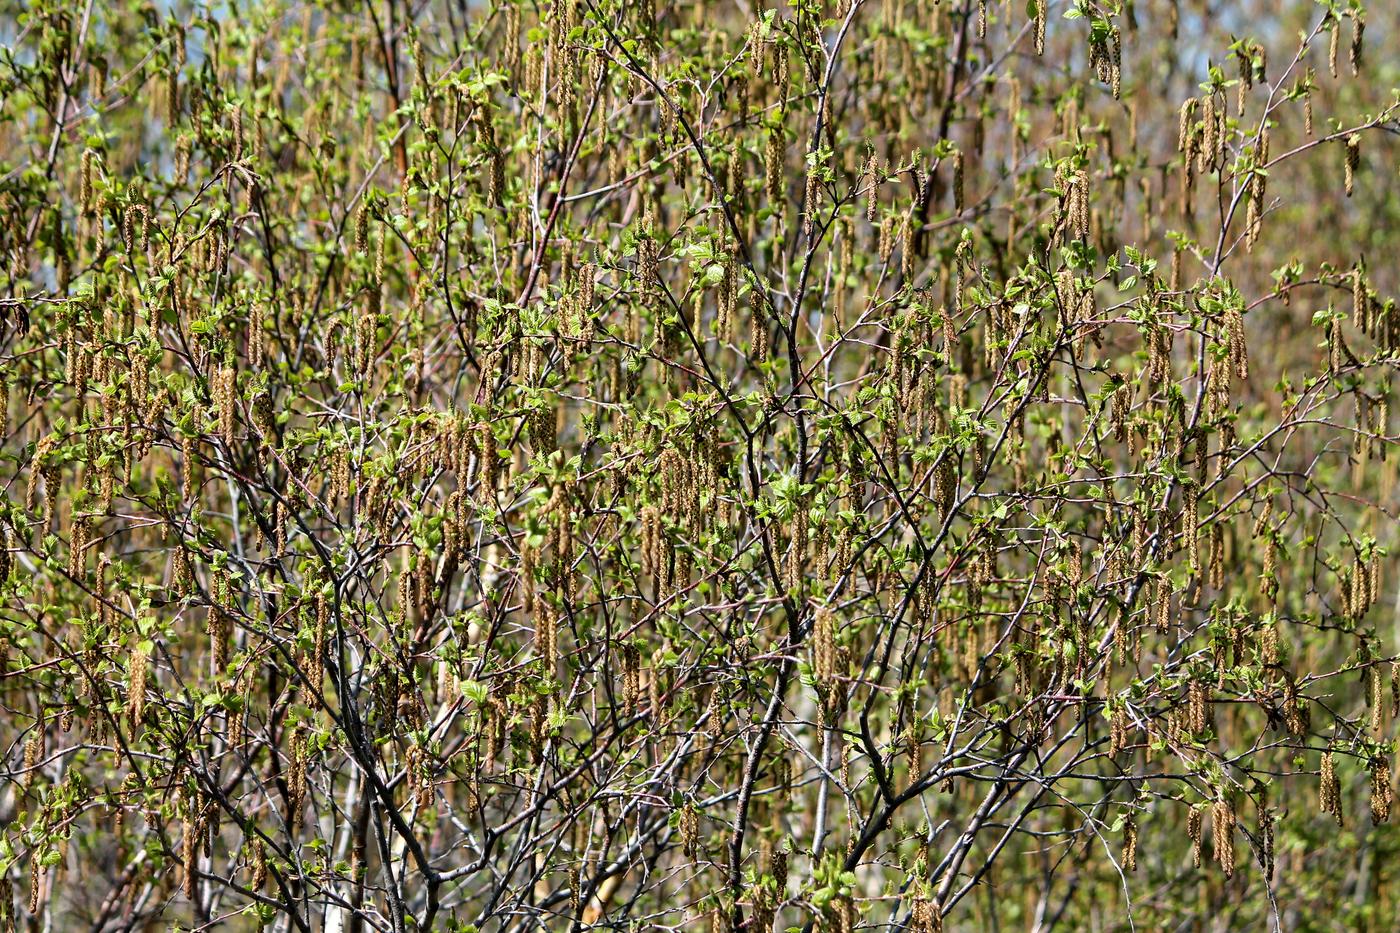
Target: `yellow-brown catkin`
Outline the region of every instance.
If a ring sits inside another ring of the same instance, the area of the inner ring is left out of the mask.
[[[621,645],[623,700],[625,707],[634,712],[639,711],[641,695],[640,668],[640,652],[637,646],[629,642]]]
[[[817,612],[813,625],[813,675],[817,690],[824,702],[830,703],[836,689],[837,665],[837,653],[835,635],[835,615],[828,609],[822,609]]]
[[[965,210],[964,178],[964,156],[960,149],[953,152],[953,171],[954,177],[953,188],[955,211],[960,214]]]
[[[1126,710],[1120,707],[1114,711],[1110,721],[1110,756],[1116,756],[1128,745],[1129,739],[1130,721]]]
[[[872,152],[867,158],[862,174],[861,184],[864,189],[866,198],[866,219],[868,223],[874,223],[876,215],[877,201],[877,186],[878,180],[876,158]]]
[[[1367,702],[1369,714],[1369,726],[1371,731],[1377,738],[1381,736],[1384,718],[1384,705],[1382,697],[1382,676],[1379,662],[1372,662],[1367,669]]]
[[[750,317],[749,355],[751,362],[757,364],[766,361],[768,356],[770,338],[766,306],[766,300],[760,292],[755,292],[752,313]]]
[[[1191,807],[1188,813],[1187,828],[1189,838],[1192,844],[1193,866],[1199,869],[1202,864],[1202,851],[1203,819],[1204,809],[1202,805]]]
[[[268,873],[265,846],[261,840],[255,840],[252,844],[251,858],[252,868],[250,882],[251,890],[260,891],[266,883]]]
[[[323,593],[318,593],[314,599],[315,623],[311,664],[308,676],[313,687],[319,691],[324,677],[324,662],[326,647],[325,641],[330,618],[329,602]]]
[[[772,203],[770,206],[776,210],[783,195],[783,131],[780,126],[769,129],[765,151],[765,192]]]
[[[81,158],[80,193],[80,204],[84,214],[90,214],[93,209],[93,177],[97,155],[95,151],[89,148],[83,151]]]
[[[128,692],[126,713],[131,728],[135,733],[142,721],[144,711],[149,654],[144,642],[140,638],[138,633],[128,661]]]
[[[354,231],[354,244],[356,251],[362,254],[366,253],[368,248],[368,237],[370,208],[363,200],[356,215]]]
[[[23,753],[23,772],[21,782],[23,787],[27,789],[33,785],[39,765],[39,760],[44,748],[44,723],[38,722],[25,743]]]
[[[182,833],[182,851],[181,856],[183,869],[182,882],[182,892],[186,899],[193,900],[196,894],[197,869],[196,865],[199,849],[197,820],[192,812],[193,804],[187,802],[185,806],[186,811],[183,822]]]
[[[1355,189],[1355,174],[1359,165],[1361,136],[1357,133],[1352,133],[1347,137],[1344,167],[1344,189],[1347,197],[1351,197]]]
[[[235,390],[236,380],[236,371],[231,367],[223,367],[216,373],[211,390],[213,405],[217,413],[219,432],[226,444],[232,444],[236,410]]]
[[[1188,697],[1187,720],[1189,729],[1194,733],[1198,734],[1205,731],[1209,724],[1210,717],[1209,708],[1209,688],[1203,681],[1197,680],[1190,683],[1188,690]]]
[[[1390,815],[1393,798],[1393,788],[1389,763],[1384,757],[1378,756],[1372,759],[1370,767],[1371,783],[1370,812],[1373,824],[1380,824],[1388,821]]]
[[[35,857],[31,859],[30,882],[30,892],[28,902],[28,909],[31,915],[37,916],[40,909],[45,869],[41,858]]]
[[[1363,37],[1365,26],[1364,14],[1359,10],[1353,10],[1352,15],[1352,35],[1349,50],[1349,64],[1353,76],[1358,76],[1361,62]]]
[[[1195,486],[1189,483],[1183,486],[1182,531],[1190,568],[1194,574],[1200,572],[1198,509],[1198,492]]]
[[[698,813],[693,803],[688,803],[682,808],[679,828],[684,853],[688,859],[695,859],[698,851],[699,831]]]
[[[916,898],[911,910],[910,929],[913,933],[941,933],[943,928],[941,914],[938,904],[933,898],[925,896]]]
[[[288,770],[288,793],[289,821],[294,827],[300,824],[304,807],[307,784],[308,742],[306,725],[302,723],[297,725],[290,742],[290,766]]]
[[[1314,111],[1311,90],[1315,80],[1315,75],[1312,68],[1308,68],[1304,81],[1304,130],[1306,135],[1310,137],[1314,134]]]
[[[1212,845],[1217,861],[1228,879],[1234,874],[1235,852],[1234,833],[1236,822],[1236,814],[1233,806],[1228,799],[1222,797],[1212,805]]]
[[[1197,103],[1196,98],[1189,98],[1180,105],[1178,117],[1178,142],[1177,151],[1187,155],[1193,128],[1193,118]]]
[[[1331,814],[1339,826],[1343,825],[1342,812],[1340,798],[1340,783],[1335,770],[1335,762],[1333,752],[1329,750],[1322,755],[1319,788],[1319,807],[1323,812]]]
[[[536,621],[535,636],[535,647],[536,655],[542,662],[546,673],[552,677],[557,667],[557,628],[553,608],[541,603]]]
[[[1339,74],[1338,65],[1340,37],[1340,21],[1333,15],[1330,28],[1328,59],[1329,72],[1332,78],[1337,78]]]

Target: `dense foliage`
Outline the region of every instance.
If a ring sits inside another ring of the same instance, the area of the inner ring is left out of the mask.
[[[1391,820],[1400,689],[1392,565],[1400,456],[1388,411],[1400,348],[1394,184],[1399,74],[1396,10],[1339,0],[794,0],[773,9],[740,0],[209,0],[0,0],[0,840],[0,930],[489,930],[1392,929],[1400,842]]]

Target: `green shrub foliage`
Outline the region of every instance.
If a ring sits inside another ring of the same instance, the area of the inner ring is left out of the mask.
[[[1393,929],[1398,839],[1390,825],[1400,671],[1393,586],[1398,444],[1389,416],[1400,329],[1395,299],[1398,11],[1350,0],[429,0],[0,0],[0,929],[379,931]]]

